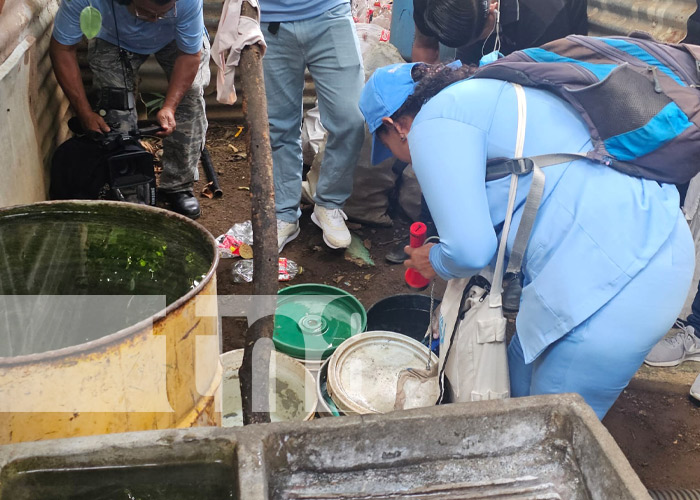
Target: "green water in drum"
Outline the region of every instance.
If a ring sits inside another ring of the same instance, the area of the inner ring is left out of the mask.
[[[23,355],[66,347],[103,337],[151,317],[198,285],[210,270],[214,257],[211,244],[196,227],[156,211],[120,204],[49,203],[0,211],[0,357]]]

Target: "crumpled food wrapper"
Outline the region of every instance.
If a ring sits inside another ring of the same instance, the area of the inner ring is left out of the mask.
[[[221,235],[216,238],[217,245],[221,258],[228,258],[241,257],[245,259],[249,259],[253,257],[253,252],[252,248],[253,240],[253,233],[251,220],[235,224],[226,233]]]

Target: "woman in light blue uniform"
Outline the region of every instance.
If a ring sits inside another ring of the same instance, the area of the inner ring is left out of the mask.
[[[574,392],[582,396],[602,419],[656,342],[664,336],[682,308],[694,269],[694,249],[689,230],[679,208],[679,196],[676,187],[626,175],[608,167],[584,159],[545,168],[546,187],[523,262],[524,284],[516,325],[517,332],[508,349],[512,396]],[[359,104],[375,140],[372,161],[379,162],[391,155],[412,163],[440,235],[440,243],[412,250],[408,264],[429,279],[437,274],[444,279],[469,277],[494,261],[499,232],[505,218],[510,178],[485,182],[486,162],[492,158],[513,158],[516,139],[517,105],[514,87],[505,81],[482,79],[465,80],[471,69],[413,64],[387,66],[376,71],[365,87]],[[569,104],[547,92],[526,87],[527,113],[524,156],[570,152],[587,152],[592,146],[586,124]],[[531,180],[531,174],[520,179],[507,250],[509,256]]]

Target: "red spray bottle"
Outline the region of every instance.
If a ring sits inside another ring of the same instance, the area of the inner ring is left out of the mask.
[[[410,248],[417,248],[423,245],[426,239],[427,233],[427,227],[425,223],[419,222],[414,222],[410,228]],[[417,270],[410,268],[405,271],[405,282],[412,288],[421,290],[426,288],[431,280],[424,278]]]

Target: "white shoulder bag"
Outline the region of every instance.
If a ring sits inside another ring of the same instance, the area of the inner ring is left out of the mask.
[[[515,202],[519,175],[528,172],[517,169],[520,163],[515,159],[511,178],[508,206],[499,244],[492,284],[481,274],[469,278],[449,280],[440,308],[440,347],[439,370],[440,398],[438,402],[464,402],[508,398],[510,391],[506,346],[506,320],[503,315],[502,299],[505,251]],[[509,261],[508,272],[512,269],[519,271],[544,187],[544,173],[535,163],[532,167],[533,179]],[[515,158],[522,158],[525,137],[526,119],[526,104],[525,93],[520,85],[514,84],[518,103],[518,121]]]

